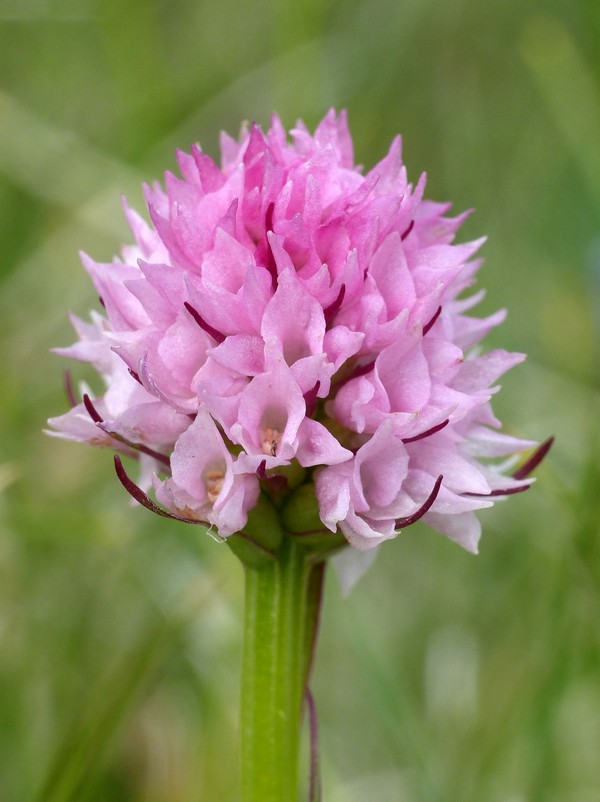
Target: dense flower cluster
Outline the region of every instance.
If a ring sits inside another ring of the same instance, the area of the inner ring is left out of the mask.
[[[384,159],[365,175],[355,165],[345,115],[330,111],[312,136],[301,122],[287,136],[277,116],[266,134],[256,124],[243,131],[239,142],[223,134],[221,168],[197,147],[177,155],[182,178],[167,172],[164,186],[145,187],[151,226],[126,205],[125,212],[137,244],[122,249],[122,258],[104,265],[82,257],[106,311],[86,322],[73,318],[79,342],[57,352],[92,364],[105,380],[105,394],[95,397],[84,388],[83,401],[50,422],[56,435],[109,447],[141,459],[144,488],[152,486],[160,508],[127,478],[118,462],[121,479],[145,506],[185,520],[209,522],[224,538],[242,529],[262,490],[268,493],[273,479],[295,465],[305,469],[303,481],[313,481],[323,524],[363,551],[393,536],[399,528],[419,518],[474,551],[481,531],[473,510],[491,506],[495,497],[528,487],[525,469],[507,478],[489,458],[499,458],[534,445],[501,433],[489,403],[497,378],[525,357],[498,349],[481,355],[473,346],[505,317],[502,311],[481,320],[466,314],[483,296],[459,297],[472,283],[480,262],[471,260],[483,240],[455,246],[452,239],[466,215],[446,217],[450,205],[423,201],[424,176],[414,187],[408,183],[397,138]]]

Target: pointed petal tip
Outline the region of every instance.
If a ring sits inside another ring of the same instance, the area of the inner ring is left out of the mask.
[[[504,488],[496,488],[487,493],[480,493],[466,492],[461,495],[467,497],[480,497],[482,498],[499,497],[521,493],[529,489],[534,480],[531,480],[530,484],[525,484],[516,486],[512,486]]]
[[[538,466],[544,459],[550,450],[555,440],[555,436],[551,436],[541,443],[528,460],[518,469],[512,474],[512,478],[519,480],[527,478]]]
[[[152,501],[149,497],[129,476],[126,471],[118,454],[114,454],[114,464],[116,473],[119,480],[125,489],[133,499],[148,510],[162,517],[180,521],[184,523],[195,524],[210,526],[209,522],[176,515],[161,507]]]
[[[419,509],[411,515],[397,520],[395,523],[395,527],[399,530],[407,527],[415,523],[427,513],[435,501],[439,493],[443,479],[443,475],[439,475],[429,496]]]
[[[86,410],[93,421],[98,424],[103,422],[103,418],[97,410],[87,393],[84,393],[82,399],[82,400]]]
[[[64,370],[63,376],[64,388],[67,399],[70,404],[71,408],[75,407],[78,403],[74,389],[72,376],[71,372],[68,368]]]

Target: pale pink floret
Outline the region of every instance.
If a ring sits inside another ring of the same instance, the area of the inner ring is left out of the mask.
[[[396,519],[408,511],[413,512],[417,507],[401,488],[408,473],[409,458],[406,448],[400,439],[394,436],[391,423],[386,421],[350,461],[317,472],[315,478],[316,488],[321,504],[321,512],[324,523],[334,532],[339,525],[351,544],[362,550],[366,549],[394,536]]]
[[[182,517],[204,521],[218,528],[220,536],[225,537],[241,530],[246,524],[248,510],[256,504],[259,492],[258,480],[254,474],[234,474],[234,460],[225,445],[222,437],[211,417],[204,407],[200,407],[194,421],[178,439],[171,457],[171,478],[161,482],[156,478],[154,482],[157,499]]]
[[[164,184],[145,187],[150,224],[124,204],[135,242],[107,265],[82,256],[107,315],[93,314],[91,325],[72,318],[80,340],[61,354],[93,364],[107,386],[97,397],[90,392],[65,415],[50,420],[56,435],[112,447],[155,467],[155,496],[175,517],[206,523],[226,537],[244,527],[261,489],[270,493],[269,474],[296,462],[306,470],[306,481],[314,481],[323,526],[341,531],[356,549],[366,551],[420,518],[475,552],[481,528],[473,512],[529,485],[525,474],[506,475],[513,465],[495,461],[534,444],[502,434],[490,404],[498,377],[525,357],[499,350],[481,354],[473,347],[505,317],[502,310],[481,320],[468,314],[484,293],[465,296],[481,263],[473,257],[484,240],[454,245],[455,233],[469,213],[449,218],[450,205],[424,200],[425,176],[412,186],[402,161],[400,138],[394,140],[387,155],[366,175],[356,166],[345,113],[329,112],[312,135],[300,120],[288,135],[277,116],[266,134],[255,124],[243,128],[239,141],[222,135],[220,167],[196,146],[177,155],[182,178],[167,172]],[[156,504],[135,490],[135,498],[156,511]]]
[[[189,419],[171,406],[159,400],[133,379],[125,364],[111,349],[107,323],[100,315],[92,313],[92,324],[87,324],[72,315],[72,321],[80,336],[80,341],[69,348],[55,349],[60,354],[93,364],[101,376],[106,387],[106,391],[96,396],[90,388],[83,387],[82,392],[87,395],[101,421],[95,423],[84,403],[77,404],[65,414],[48,420],[52,428],[48,434],[113,448],[123,445],[127,454],[132,452],[131,445],[141,445],[155,449],[159,452],[165,447],[170,447],[189,426]]]

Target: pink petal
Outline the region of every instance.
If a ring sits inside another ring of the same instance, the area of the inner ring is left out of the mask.
[[[318,465],[335,465],[346,461],[352,458],[352,452],[342,447],[338,440],[320,423],[309,418],[304,418],[298,430],[298,445],[296,453],[296,458],[303,467]]]

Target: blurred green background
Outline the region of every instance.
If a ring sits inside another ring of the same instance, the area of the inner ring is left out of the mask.
[[[533,490],[483,513],[484,533],[480,557],[473,557],[420,523],[383,548],[380,559],[347,600],[342,599],[333,572],[329,578],[314,689],[320,713],[325,802],[597,802],[600,785],[600,495],[599,430],[600,224],[600,5],[594,0],[368,0],[205,0],[0,0],[0,361],[0,801],[233,802],[237,799],[237,715],[242,603],[242,573],[229,551],[195,532],[131,508],[115,479],[109,453],[42,436],[46,417],[65,411],[61,361],[48,348],[73,342],[66,310],[86,316],[97,300],[76,255],[80,248],[107,260],[129,236],[119,208],[122,193],[141,208],[140,183],[175,167],[174,149],[198,141],[215,157],[220,128],[236,134],[243,118],[266,123],[275,109],[288,127],[300,116],[312,127],[331,105],[348,108],[358,162],[370,166],[384,154],[393,135],[401,131],[410,177],[429,171],[428,197],[477,210],[461,232],[463,239],[489,234],[479,285],[489,290],[481,312],[508,307],[509,319],[487,344],[529,352],[531,358],[508,376],[494,406],[511,432],[541,440],[553,432],[559,438]]]

